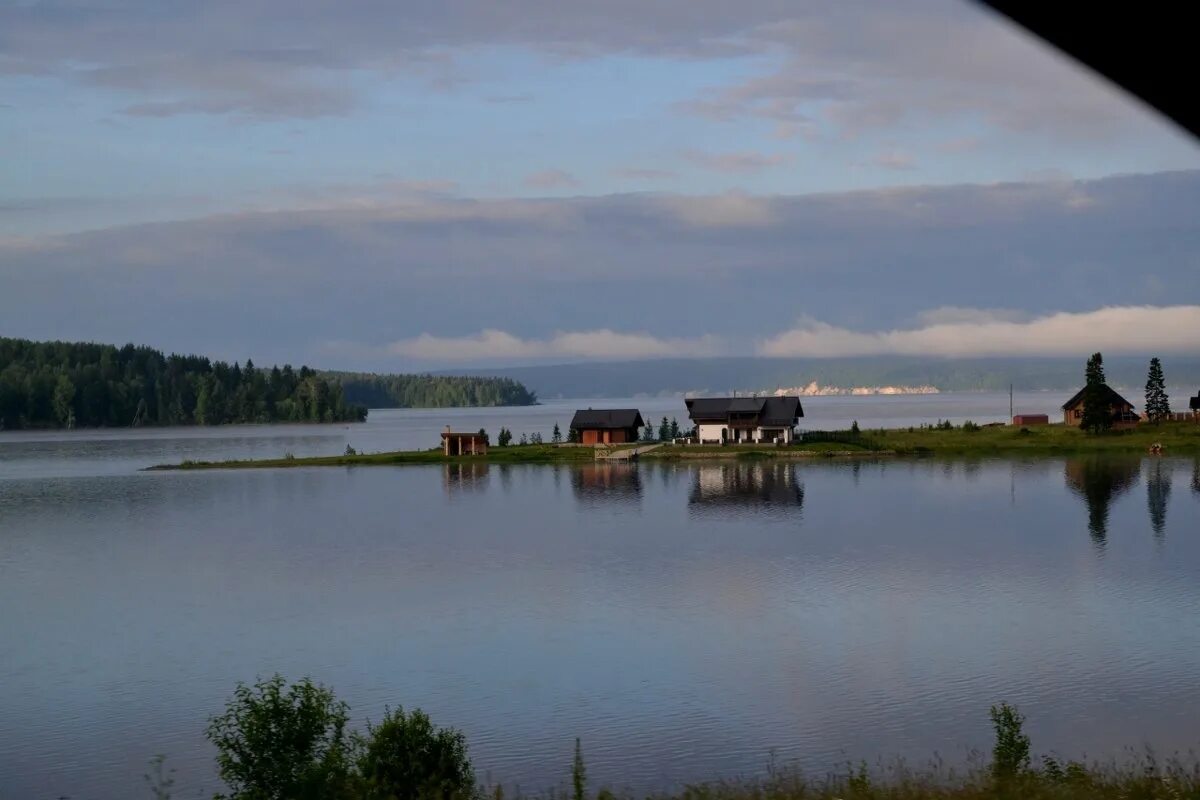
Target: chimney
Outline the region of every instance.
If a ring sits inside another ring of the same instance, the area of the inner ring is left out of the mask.
[[[444,429],[445,433],[449,434],[452,430],[450,425],[448,424],[447,424]]]

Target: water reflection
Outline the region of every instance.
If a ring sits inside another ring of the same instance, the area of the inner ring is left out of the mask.
[[[585,504],[594,504],[612,500],[635,500],[640,498],[643,490],[640,473],[636,465],[624,462],[601,461],[581,466],[571,472],[572,487],[577,500]]]
[[[804,487],[798,476],[798,468],[793,464],[782,463],[762,464],[727,463],[718,465],[703,466],[695,470],[688,503],[690,509],[701,510],[707,508],[732,506],[745,507],[766,506],[802,508],[804,500]]]
[[[1157,539],[1163,539],[1166,522],[1166,510],[1172,486],[1172,474],[1169,463],[1165,469],[1161,459],[1154,459],[1147,481],[1147,505],[1152,528]]]
[[[1085,499],[1088,510],[1088,529],[1095,543],[1102,549],[1106,543],[1110,505],[1116,498],[1130,489],[1139,478],[1140,462],[1100,457],[1068,459],[1065,464],[1065,476],[1067,487]]]
[[[448,463],[443,465],[443,485],[447,493],[452,495],[461,492],[480,492],[486,488],[488,475],[488,463]]]

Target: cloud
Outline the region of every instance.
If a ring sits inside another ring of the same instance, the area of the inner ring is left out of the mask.
[[[1200,303],[1200,238],[1194,210],[1200,202],[1200,171],[1082,181],[906,188],[797,196],[628,194],[604,196],[474,199],[440,191],[447,183],[398,180],[291,197],[289,208],[40,237],[29,236],[30,211],[0,212],[0,230],[23,238],[0,241],[0,316],[6,335],[141,342],[233,358],[310,361],[319,343],[409,341],[423,333],[452,339],[494,329],[533,343],[551,341],[558,331],[637,331],[663,341],[715,335],[730,343],[759,341],[807,314],[845,332],[921,330],[943,324],[1025,322],[1065,311]],[[324,363],[369,368],[403,358],[376,350]]]
[[[947,154],[962,154],[976,151],[982,146],[982,140],[978,137],[967,136],[963,137],[958,137],[946,140],[938,144],[937,148],[939,152]]]
[[[626,167],[613,170],[613,174],[618,177],[639,180],[670,180],[677,177],[677,173],[669,170],[654,168],[632,167]]]
[[[489,329],[470,336],[456,337],[440,337],[424,333],[417,337],[394,342],[384,348],[388,353],[420,361],[453,362],[492,360],[514,361],[556,358],[608,360],[626,360],[652,358],[713,356],[723,353],[723,343],[718,337],[706,335],[694,338],[661,338],[645,333],[624,333],[606,329],[555,333],[545,339],[523,339],[501,330]]]
[[[0,3],[0,74],[47,75],[132,95],[127,112],[150,117],[192,113],[272,117],[315,117],[348,113],[359,106],[361,78],[411,82],[443,90],[490,77],[472,73],[472,59],[482,52],[512,48],[560,61],[621,55],[687,62],[735,58],[765,67],[758,74],[681,100],[681,109],[713,119],[763,118],[775,122],[780,135],[855,134],[908,119],[923,123],[949,116],[984,121],[1011,131],[1046,131],[1071,141],[1126,132],[1148,117],[1118,91],[992,13],[963,0],[916,0],[894,5],[862,0],[804,4],[779,0],[659,0],[654,3],[611,0],[598,15],[590,4],[555,0],[455,0],[407,5],[402,16],[383,0],[330,3],[323,0],[209,0],[199,14],[194,4],[141,0],[82,4],[69,0]],[[525,102],[524,94],[492,94],[488,102]]]
[[[763,356],[839,357],[872,355],[973,356],[1079,356],[1098,351],[1111,354],[1196,353],[1197,347],[1196,333],[1200,330],[1200,305],[1170,306],[1112,306],[1086,312],[1059,312],[1024,321],[997,320],[992,313],[983,312],[977,317],[929,324],[921,328],[864,333],[810,319],[801,321],[797,327],[761,341],[756,351]]]
[[[878,166],[886,169],[903,171],[915,169],[917,165],[915,159],[911,154],[899,149],[892,148],[884,151],[878,154],[872,159],[872,163]]]
[[[687,160],[702,167],[716,171],[732,173],[748,173],[759,172],[769,168],[790,163],[792,157],[782,154],[769,154],[752,152],[730,153],[712,153],[697,151],[689,151],[683,154]]]
[[[531,188],[540,189],[559,189],[579,187],[580,183],[572,174],[560,169],[549,169],[529,174],[524,180],[524,185]]]
[[[1005,20],[973,4],[950,0],[915,0],[897,5],[848,0],[834,4],[795,5],[787,18],[744,27],[739,41],[757,49],[771,66],[762,73],[732,83],[712,86],[679,107],[682,111],[717,120],[759,118],[787,125],[802,124],[834,136],[851,137],[912,123],[927,127],[941,120],[980,122],[1014,133],[1051,135],[1074,143],[1144,131],[1149,117],[1120,91]]]

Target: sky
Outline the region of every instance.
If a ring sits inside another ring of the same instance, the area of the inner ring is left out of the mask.
[[[840,1],[728,0],[408,0],[8,0],[0,5],[0,335],[138,343],[223,358],[383,371],[675,356],[1012,355],[1200,353],[1200,146],[1154,111],[994,14],[965,0]]]

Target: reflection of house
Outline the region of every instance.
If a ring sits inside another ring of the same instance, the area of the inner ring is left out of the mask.
[[[1139,478],[1140,461],[1131,459],[1117,459],[1101,457],[1091,457],[1068,460],[1065,465],[1065,484],[1086,501],[1088,513],[1088,527],[1094,541],[1102,546],[1106,540],[1110,505],[1119,496],[1134,486]]]
[[[570,425],[570,429],[578,432],[578,440],[585,445],[626,443],[637,441],[639,428],[645,425],[638,409],[587,409],[577,410]]]
[[[803,412],[799,397],[793,396],[767,397],[694,398],[685,400],[689,416],[698,429],[698,439],[703,443],[769,442],[792,442],[795,437],[794,428]]]
[[[486,435],[480,432],[469,433],[465,432],[452,432],[449,425],[445,429],[441,434],[443,443],[443,451],[445,456],[478,455],[487,454],[487,440]]]
[[[640,497],[642,489],[640,475],[637,467],[627,462],[599,461],[594,463],[581,465],[571,471],[572,487],[577,498],[581,500],[605,500]]]
[[[447,492],[464,491],[481,491],[487,486],[488,464],[483,461],[444,463],[443,468],[443,478],[444,486]]]
[[[689,507],[746,506],[802,506],[804,498],[803,484],[799,481],[797,467],[793,464],[780,463],[764,464],[743,464],[732,463],[700,467],[696,469],[689,501]]]
[[[1139,417],[1134,411],[1134,406],[1106,384],[1100,384],[1100,390],[1103,394],[1103,401],[1110,411],[1114,427],[1125,427],[1135,425],[1139,421]],[[1078,392],[1062,406],[1064,413],[1064,422],[1069,425],[1078,426],[1082,424],[1084,400],[1087,386]]]

